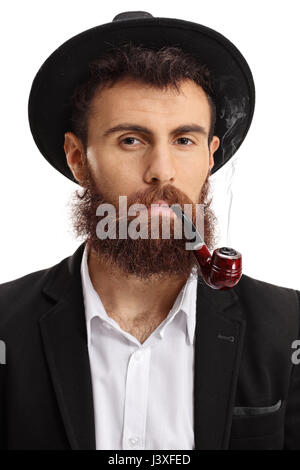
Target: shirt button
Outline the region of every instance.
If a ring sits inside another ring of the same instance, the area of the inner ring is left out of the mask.
[[[128,439],[129,443],[133,446],[136,446],[139,442],[139,438],[135,437],[132,437]]]
[[[138,350],[139,351],[135,352],[134,358],[135,356],[136,361],[138,361],[143,358],[143,354],[142,352]]]

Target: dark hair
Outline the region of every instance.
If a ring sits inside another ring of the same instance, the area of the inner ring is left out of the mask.
[[[87,142],[88,120],[91,101],[95,93],[107,87],[111,87],[120,80],[127,77],[137,80],[142,83],[163,89],[169,86],[179,91],[181,80],[190,79],[203,88],[209,103],[211,115],[211,122],[208,140],[209,145],[214,134],[216,118],[216,110],[213,86],[213,79],[210,72],[205,64],[201,64],[190,54],[177,47],[171,46],[165,46],[158,50],[154,50],[141,46],[137,46],[131,43],[127,43],[120,46],[116,46],[89,64],[89,79],[76,88],[71,98],[72,114],[71,120],[72,130],[82,141],[85,153],[87,148]]]

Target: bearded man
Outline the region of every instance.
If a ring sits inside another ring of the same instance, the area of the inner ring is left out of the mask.
[[[84,240],[75,253],[53,266],[0,285],[0,337],[6,347],[6,363],[1,365],[0,446],[5,449],[115,449],[123,450],[174,449],[300,449],[300,368],[293,353],[299,337],[299,291],[262,282],[243,274],[236,287],[224,290],[213,289],[206,284],[192,251],[186,249],[185,238],[175,238],[176,216],[170,208],[173,204],[192,207],[192,221],[196,221],[196,207],[203,206],[203,238],[209,250],[215,247],[216,217],[211,209],[210,176],[224,165],[239,148],[251,124],[255,97],[253,78],[247,62],[235,46],[221,34],[201,25],[177,19],[155,18],[147,12],[125,12],[116,16],[112,22],[81,33],[60,46],[45,62],[35,77],[29,98],[29,118],[32,134],[42,154],[57,170],[80,186],[72,202],[72,220],[75,233]],[[158,223],[158,236],[120,236],[120,227],[128,229],[138,220],[138,226],[148,233],[155,219]],[[104,209],[113,208],[107,233],[103,232]],[[163,237],[163,225],[168,222],[171,236]],[[120,196],[125,197],[125,207],[120,207]]]

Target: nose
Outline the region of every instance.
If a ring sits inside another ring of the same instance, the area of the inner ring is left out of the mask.
[[[158,182],[162,184],[175,183],[175,168],[174,164],[170,150],[165,147],[161,147],[153,149],[147,161],[147,167],[144,174],[144,179],[146,183]]]

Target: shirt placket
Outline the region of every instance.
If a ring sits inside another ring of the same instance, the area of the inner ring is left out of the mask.
[[[138,449],[142,451],[145,447],[145,434],[147,411],[149,380],[149,375],[151,355],[151,347],[144,348],[140,347],[134,352],[130,356],[128,363],[126,378],[125,398],[124,407],[124,420],[122,445],[124,450]]]

